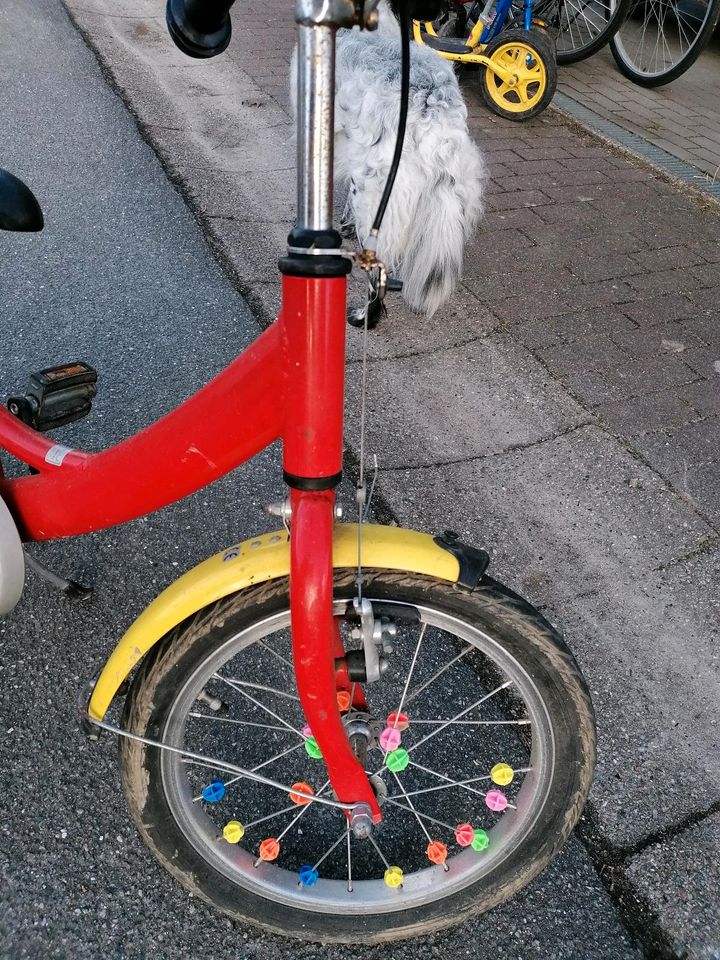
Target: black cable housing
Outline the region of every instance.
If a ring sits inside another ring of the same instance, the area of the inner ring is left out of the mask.
[[[372,225],[372,232],[377,234],[381,226],[394,185],[403,149],[409,105],[410,56],[410,29],[409,0],[398,0],[399,17],[401,36],[401,87],[399,120],[394,154],[386,183],[375,218]]]

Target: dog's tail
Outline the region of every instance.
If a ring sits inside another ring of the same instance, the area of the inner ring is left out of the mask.
[[[415,158],[424,169],[400,171],[398,180],[403,181],[410,173],[414,182],[412,189],[404,189],[405,184],[401,182],[392,197],[388,211],[389,228],[385,237],[390,249],[383,251],[383,230],[380,235],[379,254],[386,259],[403,282],[403,297],[412,310],[432,316],[450,297],[462,274],[464,248],[482,213],[485,178],[484,165],[479,151],[465,131],[461,135],[446,140],[433,158]]]
[[[409,225],[400,271],[403,282],[403,297],[412,310],[432,316],[451,295],[461,277],[465,240],[475,223],[468,223],[468,211],[464,209],[455,180],[448,172],[441,172],[420,195],[415,213]]]

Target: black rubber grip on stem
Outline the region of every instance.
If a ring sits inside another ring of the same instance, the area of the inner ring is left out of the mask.
[[[210,58],[222,53],[228,46],[231,36],[231,21],[229,12],[235,0],[167,0],[166,11],[166,20],[170,35],[177,47],[188,56],[195,58]]]

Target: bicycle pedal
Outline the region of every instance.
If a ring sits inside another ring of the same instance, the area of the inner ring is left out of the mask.
[[[97,392],[97,372],[82,360],[71,363],[45,369],[30,375],[25,391],[22,395],[8,398],[7,406],[11,413],[33,429],[44,432],[78,420],[90,412],[92,401]]]

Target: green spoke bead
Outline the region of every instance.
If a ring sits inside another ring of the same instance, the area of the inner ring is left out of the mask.
[[[481,852],[487,849],[490,843],[490,838],[486,831],[482,829],[475,829],[474,833],[474,837],[471,844],[472,848],[477,852]]]
[[[314,737],[310,736],[305,742],[304,746],[307,753],[312,759],[321,759],[322,755],[321,751]]]
[[[385,761],[387,768],[393,772],[400,772],[406,769],[410,761],[409,752],[405,749],[401,747],[388,753]]]

